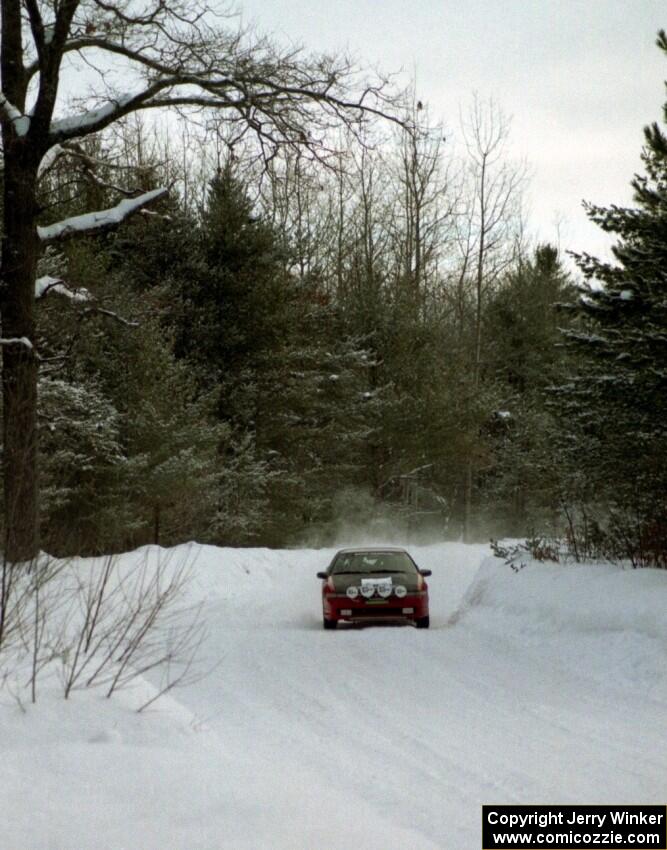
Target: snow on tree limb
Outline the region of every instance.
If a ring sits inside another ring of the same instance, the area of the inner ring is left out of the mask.
[[[88,234],[102,231],[116,226],[132,215],[138,212],[145,206],[158,200],[166,195],[168,191],[164,186],[130,199],[125,199],[109,209],[71,217],[48,226],[38,226],[37,231],[42,244],[48,244],[63,239],[83,234]]]
[[[57,160],[69,153],[68,149],[62,145],[58,144],[55,144],[48,150],[42,159],[38,169],[38,178],[40,178],[53,167]]]
[[[0,116],[13,124],[17,135],[24,136],[28,131],[30,125],[30,121],[29,117],[21,113],[6,97],[1,91],[0,93]]]
[[[19,345],[25,346],[28,350],[33,350],[33,344],[26,336],[18,338],[0,338],[0,346]]]
[[[51,125],[51,137],[69,138],[88,134],[97,128],[113,122],[117,116],[123,113],[129,103],[135,99],[135,95],[125,95],[127,96],[110,101],[102,106],[80,114],[53,121]]]
[[[37,279],[35,285],[35,298],[40,299],[45,298],[51,291],[64,296],[76,302],[88,302],[91,298],[90,294],[86,288],[76,289],[69,287],[62,279],[46,275]]]

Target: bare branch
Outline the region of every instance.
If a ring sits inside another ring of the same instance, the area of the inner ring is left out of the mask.
[[[82,314],[83,319],[84,318],[91,315],[101,315],[111,319],[125,326],[135,328],[140,326],[139,322],[126,319],[114,311],[105,308],[97,307],[91,307],[85,309]]]

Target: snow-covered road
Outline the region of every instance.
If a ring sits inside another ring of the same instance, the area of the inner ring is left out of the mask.
[[[37,741],[54,735],[53,748],[11,746],[8,765],[23,791],[0,796],[2,811],[12,811],[9,834],[24,837],[6,850],[322,850],[470,850],[481,847],[481,803],[663,803],[667,795],[667,628],[664,624],[667,575],[653,571],[630,573],[607,567],[528,567],[516,574],[497,562],[479,567],[489,551],[484,547],[443,544],[411,549],[421,567],[431,567],[431,630],[374,626],[325,632],[321,629],[318,571],[328,564],[329,551],[222,550],[197,546],[193,595],[204,599],[209,632],[205,653],[220,665],[207,677],[180,691],[144,718],[81,694],[62,715],[62,703],[45,703],[40,721],[34,711],[5,723],[18,742],[29,726]],[[38,783],[20,782],[21,759],[30,759]],[[49,795],[49,819],[37,802],[38,794]],[[69,806],[76,809],[75,823],[62,812]]]

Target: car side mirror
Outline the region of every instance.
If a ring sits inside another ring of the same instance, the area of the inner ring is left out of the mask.
[[[428,577],[432,575],[432,570],[428,569],[420,569],[420,572],[423,577]]]
[[[321,571],[317,573],[317,578],[324,580],[326,580],[328,578],[328,574],[325,572]]]

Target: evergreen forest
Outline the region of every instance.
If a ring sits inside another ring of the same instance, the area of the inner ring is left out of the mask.
[[[116,227],[104,228],[77,239],[46,240],[37,264],[35,347],[39,354],[37,406],[40,546],[59,555],[123,551],[149,542],[167,546],[188,540],[234,546],[324,545],[353,536],[447,539],[529,538],[536,552],[564,539],[574,556],[628,559],[636,566],[667,566],[667,149],[664,119],[644,129],[642,173],[634,176],[631,208],[588,206],[587,215],[614,238],[613,260],[563,253],[558,245],[535,243],[522,204],[528,178],[508,154],[509,125],[496,103],[475,97],[457,129],[446,131],[414,97],[400,122],[374,124],[360,133],[341,126],[326,152],[288,143],[272,153],[223,123],[197,127],[186,120],[130,115],[60,151],[43,165],[38,186],[40,228],[168,185],[169,192]]]

